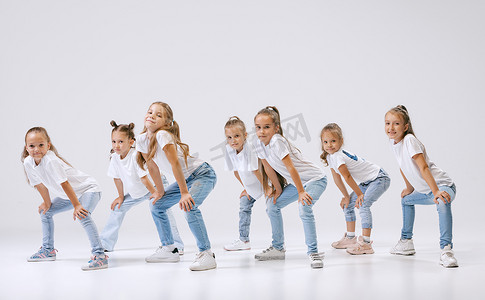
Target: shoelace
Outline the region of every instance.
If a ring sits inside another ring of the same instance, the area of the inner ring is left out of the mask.
[[[274,250],[274,247],[272,246],[268,247],[267,249],[263,250],[263,253],[266,253],[272,251],[270,250]]]
[[[319,252],[321,253],[311,253],[310,255],[310,259],[313,261],[318,260],[322,260],[324,257],[324,252]]]

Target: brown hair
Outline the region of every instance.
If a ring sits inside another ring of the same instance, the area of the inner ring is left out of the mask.
[[[122,132],[126,134],[129,140],[135,140],[135,136],[134,131],[135,124],[134,123],[126,124],[122,124],[118,125],[113,119],[111,122],[110,120],[110,124],[113,128],[111,133],[113,134],[114,132],[119,131],[117,132]],[[114,151],[115,150],[111,149],[110,153],[114,153]]]
[[[404,136],[405,136],[408,134],[413,134],[415,137],[415,135],[411,122],[409,114],[405,106],[403,105],[399,105],[397,106],[392,108],[385,114],[389,113],[398,114],[403,119],[404,125],[408,124],[408,129],[405,131]]]
[[[32,127],[26,132],[24,140],[26,144],[26,139],[29,134],[32,133],[42,133],[45,137],[47,141],[50,145],[50,151],[54,152],[57,157],[67,164],[72,167],[72,165],[68,163],[65,159],[60,156],[56,148],[51,141],[51,140],[45,128],[41,127]],[[29,154],[27,151],[25,145],[24,147],[21,156],[21,161],[24,162],[25,158],[29,156]]]
[[[154,132],[150,139],[148,147],[148,154],[147,161],[151,160],[155,156],[157,148],[157,138],[156,138],[158,131],[163,130],[167,131],[172,137],[175,143],[175,147],[179,146],[183,153],[186,166],[187,166],[187,157],[190,157],[189,146],[186,144],[181,142],[180,135],[180,131],[178,123],[174,119],[172,110],[168,104],[163,102],[154,102],[149,106],[151,107],[154,105],[158,105],[162,106],[164,114],[165,124]],[[140,167],[145,170],[146,161],[141,152],[138,152],[137,157],[137,162]],[[145,125],[141,133],[148,132]]]
[[[283,135],[283,132],[281,124],[280,115],[278,109],[274,106],[267,106],[260,110],[253,119],[255,120],[257,116],[261,114],[269,116],[272,118],[273,122],[278,129],[277,133],[284,137],[286,139]],[[274,194],[276,190],[273,184],[269,185],[270,181],[267,174],[264,170],[263,166],[261,164],[260,169],[261,174],[262,172],[263,186],[265,189],[269,186],[272,190],[272,194]],[[278,181],[283,189],[287,184],[286,179],[275,170],[276,176],[277,174]],[[291,143],[288,142],[291,148]]]
[[[229,119],[226,123],[224,127],[225,129],[231,127],[235,126],[239,126],[245,135],[246,132],[247,134],[246,128],[244,123],[240,118],[236,116],[233,116],[229,118]]]
[[[337,136],[343,144],[343,135],[342,130],[337,123],[329,123],[321,130],[320,137],[320,141],[324,132],[328,131]],[[321,142],[321,147],[322,153],[320,157],[324,163],[324,166],[328,166],[327,155],[328,157],[328,152],[325,151],[324,148],[323,142]]]

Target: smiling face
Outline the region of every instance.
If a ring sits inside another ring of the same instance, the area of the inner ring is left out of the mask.
[[[271,116],[264,114],[260,114],[255,117],[255,123],[256,133],[259,139],[265,146],[268,145],[273,135],[279,132],[279,126],[277,126]]]
[[[32,132],[27,135],[25,140],[26,144],[26,151],[28,152],[29,156],[33,157],[36,164],[40,163],[42,158],[46,155],[47,152],[51,147],[50,143],[45,135],[41,132]]]
[[[335,152],[339,151],[343,144],[343,140],[336,134],[330,131],[330,130],[326,130],[322,133],[321,140],[323,148],[324,151],[330,154],[334,154]]]
[[[225,128],[225,132],[226,140],[227,144],[232,148],[236,150],[237,154],[238,153],[243,149],[244,143],[247,137],[247,133],[243,131],[243,129],[239,127],[241,126],[233,125],[235,126],[230,126]]]
[[[112,134],[112,147],[113,151],[119,155],[120,155],[121,159],[124,159],[130,150],[134,143],[134,139],[129,139],[128,135],[126,133],[118,131],[114,131]]]
[[[408,124],[404,124],[404,122],[403,118],[399,114],[391,112],[388,112],[385,117],[385,131],[389,139],[393,139],[395,143],[399,143],[404,137],[409,127],[409,125]]]
[[[165,115],[166,115],[163,106],[162,106],[158,104],[152,104],[148,110],[145,117],[144,124],[146,128],[149,133],[152,133],[163,127],[167,122]]]

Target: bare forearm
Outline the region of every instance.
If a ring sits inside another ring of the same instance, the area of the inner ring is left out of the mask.
[[[142,182],[149,192],[152,194],[155,192],[155,187],[154,189],[153,185],[148,178],[148,176],[143,176],[145,177],[140,178]]]
[[[162,180],[158,166],[153,161],[149,161],[148,163],[147,161],[147,166],[149,173],[153,180],[157,190],[158,190],[159,193],[163,194],[164,192],[163,182]]]
[[[68,181],[64,181],[66,182],[61,183],[61,186],[71,202],[74,207],[75,207],[81,204],[80,203],[72,187]]]
[[[188,193],[188,189],[186,184],[184,175],[182,171],[182,169],[178,160],[177,160],[172,163],[172,171],[176,181],[178,183],[181,194],[183,194]]]

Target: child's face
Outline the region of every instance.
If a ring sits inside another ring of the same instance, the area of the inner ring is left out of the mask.
[[[165,114],[164,109],[161,105],[157,104],[152,104],[154,105],[151,105],[146,114],[144,124],[148,131],[150,132],[154,132],[159,129],[166,124]]]
[[[29,156],[33,157],[36,164],[39,164],[44,155],[46,155],[47,151],[49,150],[51,145],[50,144],[47,140],[46,136],[43,133],[39,132],[30,132],[26,137],[26,149],[29,154]]]
[[[274,122],[272,118],[268,115],[262,114],[256,115],[255,122],[256,134],[260,140],[265,146],[269,144],[270,141],[274,134],[278,132],[279,128]]]
[[[388,112],[385,117],[385,131],[389,139],[393,139],[395,143],[397,143],[401,141],[404,137],[405,132],[407,131],[409,126],[408,124],[404,125],[404,121],[400,115],[390,112]]]
[[[243,132],[243,130],[238,126],[232,126],[225,128],[225,132],[226,140],[227,144],[232,148],[235,149],[238,154],[243,148],[244,144],[244,143],[247,137],[247,133]]]
[[[126,157],[126,156],[130,150],[134,143],[134,139],[129,139],[127,134],[119,131],[114,131],[112,134],[112,148],[115,153],[121,156],[122,159]]]
[[[334,154],[335,152],[339,151],[342,146],[343,142],[337,135],[328,130],[324,131],[321,137],[321,141],[323,146],[324,151],[330,154]]]

